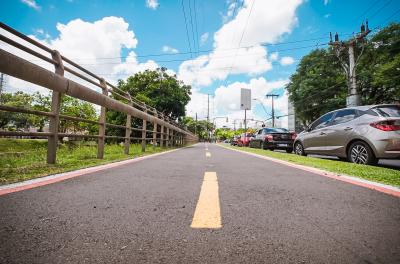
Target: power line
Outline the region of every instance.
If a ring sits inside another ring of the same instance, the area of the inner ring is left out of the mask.
[[[395,11],[395,12],[382,22],[382,24],[385,24],[387,22],[393,17],[400,12],[400,7],[399,9]]]
[[[192,59],[192,54],[191,43],[190,41],[188,29],[187,22],[186,14],[185,13],[184,2],[183,2],[184,0],[181,1],[182,7],[182,9],[184,17],[186,32],[188,43],[189,45],[190,55]]]
[[[271,53],[274,52],[279,52],[297,50],[309,48],[316,48],[328,45],[328,43],[324,43],[318,44],[317,42],[317,44],[305,46],[283,49],[279,49],[270,51]],[[80,65],[85,66],[108,65],[116,65],[125,63],[126,64],[136,64],[136,62],[104,62],[102,63],[80,63]],[[189,58],[184,58],[182,59],[161,60],[155,60],[155,62],[159,63],[180,62],[187,61],[188,59]],[[248,53],[244,54],[236,55],[236,57],[262,55],[265,53]],[[232,57],[235,55],[225,55],[223,56],[214,56],[213,59],[222,59]],[[31,62],[41,61],[43,60],[27,60]]]
[[[326,39],[328,38],[325,35],[324,37],[314,38],[299,40],[284,42],[277,43],[273,44],[271,43],[262,43],[254,45],[239,47],[234,48],[218,49],[218,51],[225,51],[241,49],[247,49],[252,47],[261,46],[267,47],[274,46],[279,46],[283,45],[299,43],[312,41]],[[171,54],[162,53],[148,54],[140,55],[136,55],[137,58],[158,57],[168,56],[187,55],[191,55],[197,52],[191,50],[186,52],[179,52]],[[124,59],[128,58],[128,56],[118,56],[114,57],[109,57],[87,58],[68,58],[76,61],[80,61],[101,60]],[[310,46],[302,47],[291,48],[278,50],[272,50],[268,52],[276,52],[293,50],[307,48],[307,47],[322,46],[326,44],[318,44],[318,43]],[[198,53],[208,53],[214,51],[214,49],[210,49],[206,50],[199,50]],[[345,34],[340,34],[344,36],[353,35],[353,33],[347,33]],[[188,40],[189,42],[189,37]],[[30,60],[33,61],[35,60]]]
[[[371,10],[371,8],[373,8],[377,3],[381,1],[382,0],[378,0],[374,2],[355,20],[359,20],[361,18]]]
[[[243,37],[247,27],[250,16],[252,12],[253,7],[256,0],[253,0],[248,16],[246,20],[245,26],[242,33],[238,46],[239,47],[240,47]],[[227,85],[228,78],[234,65],[237,54],[237,49],[234,57],[232,61],[232,64],[228,73],[226,77],[225,86]]]
[[[200,47],[199,45],[199,41],[198,26],[197,15],[196,0],[192,0],[194,1],[193,3],[194,9],[195,25],[196,36],[197,44],[197,55],[198,55]]]
[[[187,0],[189,1],[189,9],[190,19],[191,29],[193,42],[194,50],[196,50],[196,43],[194,35],[195,31],[194,33],[193,19],[192,12],[191,4],[191,0]],[[198,51],[198,48],[197,49]]]
[[[392,2],[392,0],[388,0],[390,1],[386,2],[386,4],[384,5],[379,9],[371,16],[368,18],[371,19],[374,17],[382,10]]]

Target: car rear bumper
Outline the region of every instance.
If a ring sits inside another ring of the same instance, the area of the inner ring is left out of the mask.
[[[387,132],[385,133],[381,133],[386,136],[384,137],[380,135],[377,137],[373,138],[370,142],[374,150],[374,151],[376,158],[383,159],[400,159],[400,135],[396,132]]]
[[[281,149],[293,149],[293,141],[266,141],[264,144],[264,145],[266,148]]]

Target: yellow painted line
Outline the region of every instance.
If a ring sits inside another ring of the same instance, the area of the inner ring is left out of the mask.
[[[211,153],[210,152],[206,152],[206,157],[211,157]]]
[[[200,228],[217,229],[222,227],[221,220],[219,197],[218,183],[217,176],[216,172],[205,172],[199,198],[191,225],[192,228]]]

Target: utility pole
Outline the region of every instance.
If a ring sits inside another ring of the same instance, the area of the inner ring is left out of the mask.
[[[360,33],[356,34],[353,38],[347,41],[339,41],[338,33],[336,33],[334,37],[334,41],[332,41],[332,35],[330,32],[330,42],[329,44],[333,47],[342,67],[345,71],[348,83],[348,96],[346,102],[347,107],[357,106],[361,105],[361,97],[357,90],[356,79],[356,67],[362,54],[364,50],[365,44],[364,46],[365,38],[371,31],[368,26],[368,19],[364,26],[364,22],[361,24]],[[355,58],[354,49],[357,43],[361,43],[362,47],[361,51],[356,60]],[[341,57],[342,53],[348,48],[348,63],[343,61]]]
[[[274,104],[274,97],[278,97],[280,95],[276,94],[267,94],[266,96],[267,98],[271,97],[272,99],[272,127],[275,127],[275,119]]]

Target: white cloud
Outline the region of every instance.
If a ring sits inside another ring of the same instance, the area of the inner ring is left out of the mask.
[[[279,53],[278,52],[274,52],[270,54],[269,59],[271,61],[277,61],[278,59]]]
[[[178,49],[165,45],[162,47],[162,51],[166,53],[168,53],[175,54],[179,52]]]
[[[156,10],[159,6],[158,0],[146,0],[146,6],[151,9]]]
[[[324,0],[324,5],[328,5],[330,2],[330,0]]]
[[[36,2],[35,0],[21,0],[21,2],[32,8],[36,10],[40,10],[41,8]]]
[[[267,56],[267,51],[265,47],[260,44],[265,43],[274,43],[278,41],[283,34],[290,33],[297,22],[297,18],[295,14],[296,8],[301,4],[302,0],[289,0],[284,2],[279,0],[259,1],[245,0],[243,8],[239,8],[235,17],[231,20],[223,25],[214,35],[214,50],[210,53],[184,62],[180,65],[179,72],[179,78],[187,83],[199,86],[203,86],[210,85],[213,81],[226,79],[229,74],[246,74],[250,76],[254,76],[272,69],[272,65]],[[237,49],[242,36],[242,33],[247,23],[240,46],[245,48]]]
[[[186,114],[191,117],[195,118],[196,113],[199,120],[201,119],[205,119],[207,115],[207,94],[202,93],[195,89],[192,89],[191,99],[187,106],[186,107]],[[212,99],[210,96],[210,100]]]
[[[204,45],[207,41],[209,36],[209,33],[207,32],[203,34],[202,34],[200,38],[200,46]]]
[[[215,95],[213,101],[210,96],[210,102],[215,101],[215,113],[211,114],[210,121],[216,116],[226,116],[229,120],[229,124],[227,124],[225,119],[217,119],[216,122],[218,127],[227,126],[233,128],[233,121],[237,118],[236,127],[238,128],[241,121],[243,126],[244,111],[240,110],[240,89],[243,88],[251,89],[252,97],[261,100],[269,113],[272,105],[271,100],[264,96],[276,89],[282,89],[288,82],[288,80],[283,80],[267,81],[264,77],[253,78],[248,82],[235,82],[227,86],[220,86],[215,91]],[[206,117],[207,105],[207,95],[196,90],[193,90],[192,99],[187,107],[187,115],[194,117],[196,112],[198,113],[198,117],[202,118]],[[288,96],[285,94],[275,99],[274,103],[276,115],[283,115],[287,114],[288,103],[287,102]],[[264,112],[259,113],[255,110],[257,105],[261,103],[257,101],[252,101],[252,107],[251,111],[247,111],[247,116],[249,119],[264,120],[268,117]],[[280,125],[287,128],[287,119],[281,117],[280,121]],[[251,122],[249,125],[254,126]]]
[[[114,83],[120,78],[124,78],[139,71],[158,68],[157,64],[151,60],[144,62],[139,62],[133,49],[137,46],[138,42],[133,31],[129,30],[129,25],[125,22],[123,18],[113,17],[104,17],[103,19],[92,22],[87,22],[80,19],[76,19],[64,24],[58,23],[57,28],[59,35],[55,38],[38,39],[36,36],[29,36],[35,39],[54,49],[58,50],[61,54],[96,74]],[[38,64],[50,70],[54,70],[53,66],[42,62],[37,58],[11,47],[5,43],[0,43],[0,47],[15,54]],[[10,77],[9,84],[10,91],[20,90],[30,92],[41,88],[15,79]],[[127,58],[121,58],[122,49],[128,49],[128,54]],[[49,55],[27,43],[27,45],[35,50],[49,57]],[[11,37],[7,32],[0,30],[2,34]],[[74,79],[70,74],[66,73],[66,77]],[[85,83],[85,85],[95,88],[89,84]]]
[[[222,15],[223,24],[224,23],[226,23],[234,14],[234,12],[237,7],[237,3],[232,1],[233,2],[229,3],[228,10],[226,14],[227,15]]]
[[[294,59],[293,58],[288,56],[285,56],[281,58],[280,63],[281,65],[285,66],[290,65],[294,63]]]

